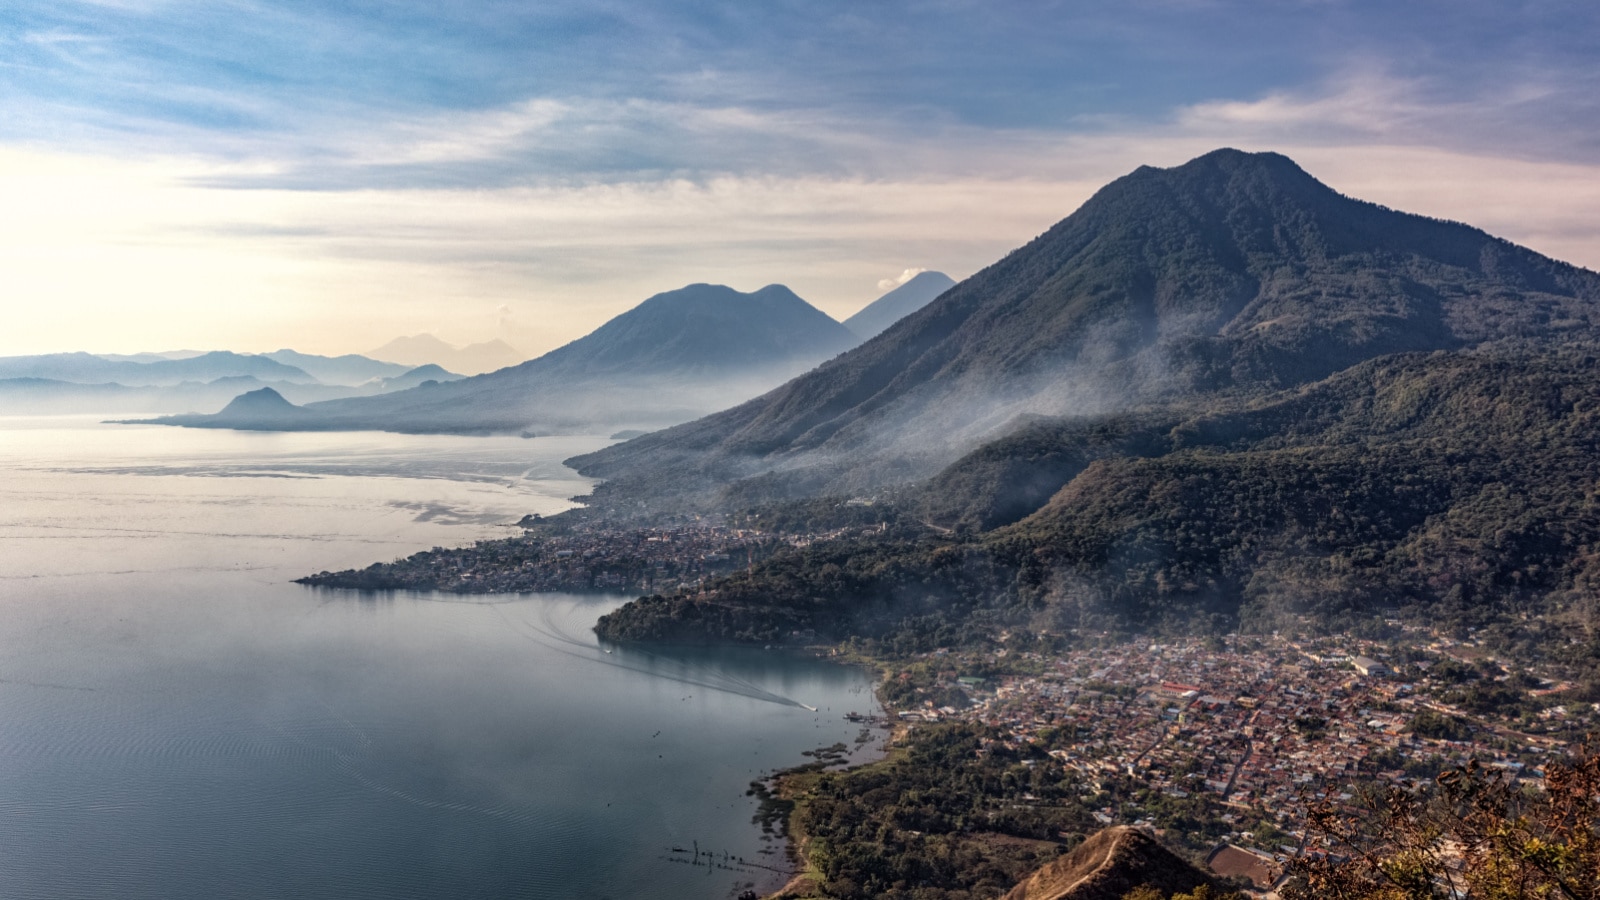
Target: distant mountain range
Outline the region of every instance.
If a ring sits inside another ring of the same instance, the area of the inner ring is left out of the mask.
[[[365,357],[410,367],[428,364],[437,364],[449,370],[472,375],[484,373],[515,365],[527,359],[526,355],[498,339],[457,348],[430,334],[421,334],[397,338],[367,353]]]
[[[376,380],[400,376],[418,366],[439,363],[440,359],[426,359],[408,364],[382,361],[376,358],[354,354],[331,357],[302,353],[287,348],[261,355],[285,365],[299,368],[324,384],[355,386]]]
[[[721,285],[697,284],[653,296],[587,335],[529,362],[448,384],[435,384],[378,396],[312,403],[293,421],[275,415],[257,423],[261,428],[378,429],[417,432],[567,432],[624,427],[657,427],[687,420],[757,394],[859,343],[856,335],[779,284],[745,294]],[[244,418],[236,415],[224,421],[190,417],[166,420],[171,424],[240,428]]]
[[[664,427],[740,402],[860,342],[860,337],[778,284],[747,294],[719,285],[698,284],[654,296],[580,339],[524,364],[515,350],[497,340],[458,349],[428,334],[397,339],[368,355],[323,356],[285,349],[258,355],[187,350],[123,355],[76,353],[0,358],[0,413],[183,413],[169,423],[232,428],[248,424],[250,405],[233,408],[226,420],[203,417],[241,394],[268,388],[287,404],[310,405],[307,415],[266,417],[262,427],[357,428],[456,432],[634,430]],[[950,279],[939,273],[924,272],[870,304],[851,320],[865,330],[929,302]],[[463,379],[438,361],[457,360],[467,370],[497,369],[442,393],[433,388]],[[406,392],[381,401],[376,396]]]
[[[103,359],[115,361],[144,363],[168,360],[183,360],[204,355],[209,351],[187,350],[174,350],[176,351],[145,352],[130,354],[111,354],[107,353],[93,354]]]
[[[204,382],[224,377],[252,377],[267,381],[316,383],[317,379],[304,370],[268,357],[217,351],[180,359],[158,358],[142,362],[125,359],[108,359],[82,352],[0,358],[0,378],[40,378],[84,384],[113,383],[131,387],[176,385],[185,382]]]
[[[167,413],[218,409],[243,392],[269,387],[290,401],[300,404],[345,397],[369,395],[419,386],[426,381],[451,381],[462,377],[434,365],[411,368],[352,355],[331,358],[282,349],[266,355],[187,351],[122,355],[76,353],[0,358],[0,414],[46,415],[76,413]]]

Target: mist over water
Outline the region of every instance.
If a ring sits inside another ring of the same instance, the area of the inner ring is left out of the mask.
[[[553,513],[589,486],[558,461],[606,443],[602,438],[519,439],[365,434],[262,434],[105,426],[84,419],[0,420],[0,897],[13,898],[417,897],[718,898],[777,879],[782,847],[759,836],[745,785],[763,772],[804,761],[800,751],[857,737],[843,713],[872,708],[868,681],[857,671],[758,651],[660,652],[598,646],[589,627],[627,598],[560,595],[367,595],[311,590],[289,583],[295,576],[516,532],[505,525],[530,512]],[[729,868],[695,865],[674,847],[713,850]]]

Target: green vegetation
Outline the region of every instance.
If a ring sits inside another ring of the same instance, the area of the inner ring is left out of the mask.
[[[1472,732],[1471,724],[1462,719],[1446,715],[1430,710],[1423,710],[1412,717],[1405,727],[1406,731],[1425,738],[1453,741],[1464,741],[1470,739]]]
[[[782,797],[767,815],[793,810],[793,831],[801,840],[822,897],[900,900],[959,900],[994,897],[1103,827],[1096,810],[1115,809],[1118,822],[1146,819],[1193,857],[1204,855],[1224,831],[1216,798],[1193,794],[1180,798],[1152,790],[1137,778],[1111,774],[1088,780],[1064,768],[1048,751],[1073,746],[1073,736],[1062,732],[1018,748],[1007,743],[1004,731],[973,724],[942,724],[915,727],[885,760],[849,771],[827,772],[815,762],[782,775],[780,792],[754,791],[759,797]]]
[[[1054,859],[1060,851],[1097,828],[1073,781],[1048,755],[1013,751],[998,742],[998,734],[976,726],[933,726],[913,731],[904,747],[884,761],[854,770],[816,776],[798,804],[794,826],[809,842],[805,851],[825,896],[849,900],[958,900],[998,896],[1034,869]]]
[[[1442,697],[1446,702],[1480,715],[1504,719],[1514,719],[1524,713],[1536,711],[1542,707],[1530,699],[1526,688],[1491,682],[1487,683],[1479,681],[1472,684],[1463,689],[1445,693]]]

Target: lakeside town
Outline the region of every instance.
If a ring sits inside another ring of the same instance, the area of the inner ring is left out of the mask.
[[[1304,827],[1309,803],[1326,800],[1354,811],[1378,788],[1415,786],[1448,768],[1476,761],[1518,785],[1541,789],[1545,762],[1565,757],[1584,735],[1600,727],[1600,705],[1580,700],[1574,683],[1498,659],[1482,642],[1452,638],[1417,624],[1388,619],[1384,639],[1239,635],[1169,638],[1079,635],[1080,649],[1050,653],[1002,648],[938,650],[892,663],[897,678],[920,668],[914,690],[896,692],[890,716],[904,727],[940,722],[979,725],[1002,737],[987,739],[986,752],[999,743],[1030,767],[1045,762],[1097,824],[1145,827],[1217,873],[1270,892],[1291,860],[1309,851]],[[313,575],[303,583],[342,587],[493,593],[536,591],[666,592],[695,586],[791,549],[881,529],[877,524],[813,532],[766,531],[699,519],[655,527],[585,527],[554,531],[525,520],[527,535],[448,550],[438,549],[363,570]],[[1056,801],[1024,794],[1019,801],[1046,809]]]
[[[1084,795],[1119,798],[1093,812],[1100,824],[1132,824],[1163,832],[1191,847],[1213,847],[1207,862],[1220,874],[1239,876],[1268,889],[1305,844],[1299,830],[1308,802],[1326,800],[1355,808],[1368,788],[1429,780],[1442,769],[1476,760],[1518,782],[1539,787],[1545,760],[1564,757],[1584,733],[1600,725],[1600,705],[1562,698],[1574,685],[1504,666],[1472,644],[1425,633],[1413,626],[1407,644],[1235,636],[1117,644],[1051,656],[1023,652],[1010,658],[1010,669],[1032,673],[986,677],[962,674],[995,662],[993,655],[937,650],[919,661],[939,670],[939,681],[923,691],[949,701],[960,692],[966,703],[928,700],[895,711],[900,722],[968,722],[998,728],[1011,749],[1042,748],[1083,785]],[[1173,833],[1198,822],[1205,826],[1203,835]]]

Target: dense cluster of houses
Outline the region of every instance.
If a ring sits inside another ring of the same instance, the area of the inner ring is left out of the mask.
[[[1028,660],[1036,675],[957,680],[970,695],[971,705],[902,711],[901,718],[973,720],[1004,729],[1015,746],[1048,746],[1049,753],[1090,781],[1126,775],[1155,791],[1179,799],[1201,794],[1221,805],[1223,821],[1240,823],[1230,839],[1281,855],[1294,854],[1298,837],[1291,828],[1310,799],[1353,801],[1360,785],[1428,777],[1435,768],[1477,760],[1504,769],[1509,776],[1539,783],[1541,761],[1566,749],[1562,741],[1518,732],[1512,723],[1487,721],[1438,700],[1438,692],[1415,665],[1391,664],[1377,647],[1336,649],[1324,644],[1230,637],[1125,645]],[[1464,740],[1449,740],[1417,733],[1413,725],[1424,711],[1464,723]],[[1243,831],[1247,823],[1275,822],[1290,830]],[[1130,819],[1137,811],[1105,809],[1104,822]],[[961,659],[951,658],[952,671],[959,671]]]

